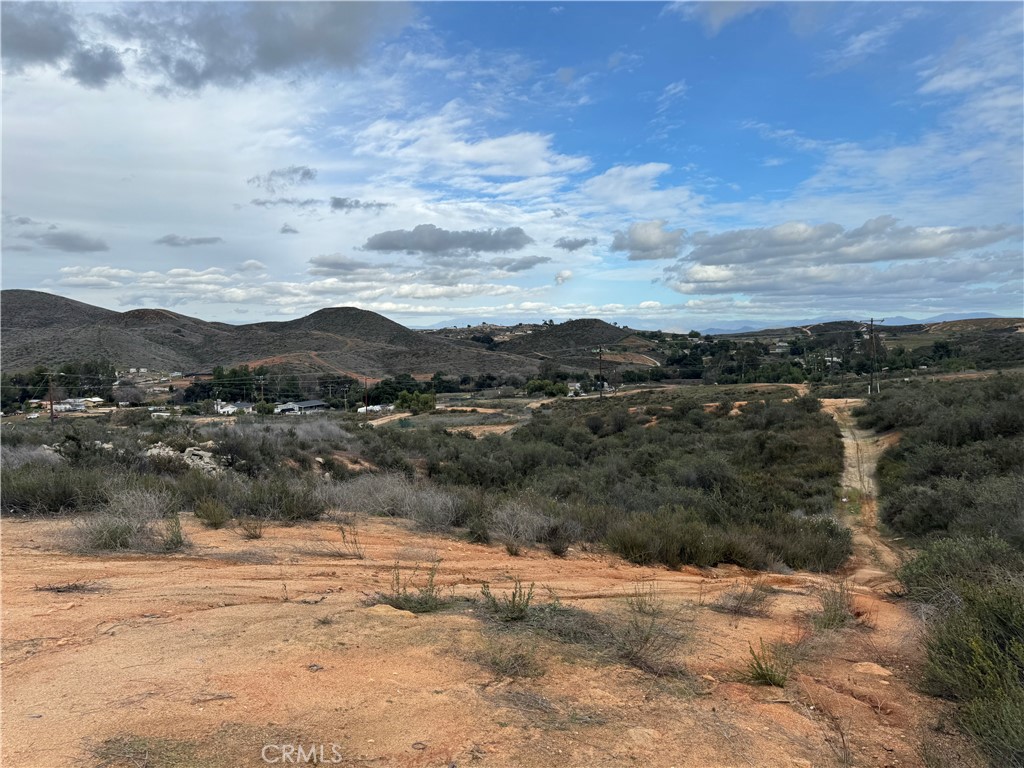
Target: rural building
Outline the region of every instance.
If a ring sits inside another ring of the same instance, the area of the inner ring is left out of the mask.
[[[275,407],[274,411],[275,415],[281,413],[286,414],[301,414],[328,409],[328,404],[321,400],[306,400],[308,401],[289,402]]]

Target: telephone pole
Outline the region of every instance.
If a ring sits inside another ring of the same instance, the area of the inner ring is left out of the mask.
[[[54,401],[53,373],[49,372],[49,383],[48,392],[50,419],[51,426],[55,419],[54,406],[53,399]]]
[[[880,384],[876,382],[877,351],[876,342],[873,326],[874,322],[872,317],[869,322],[869,336],[871,348],[871,366],[869,388],[869,395],[873,391],[877,393],[880,392]],[[885,322],[883,317],[879,322]]]

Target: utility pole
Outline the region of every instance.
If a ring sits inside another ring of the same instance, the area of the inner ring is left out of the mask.
[[[876,342],[873,326],[874,321],[872,317],[869,322],[870,331],[869,336],[871,347],[871,372],[869,386],[869,395],[873,391],[880,394],[880,382],[876,382],[877,351]],[[885,322],[883,317],[879,322]]]
[[[592,350],[598,353],[599,359],[599,380],[598,384],[599,388],[599,399],[603,399],[604,386],[603,367],[603,347],[600,347],[596,350]]]
[[[50,420],[51,426],[55,419],[54,407],[53,398],[54,400],[53,377],[53,373],[49,372],[49,393],[48,397],[49,401]]]

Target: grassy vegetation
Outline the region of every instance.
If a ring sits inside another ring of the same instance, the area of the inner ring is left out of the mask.
[[[759,649],[755,650],[751,645],[749,651],[751,657],[742,678],[746,681],[754,684],[780,687],[784,687],[794,664],[794,659],[791,649],[783,643],[774,643],[766,645],[763,640],[759,640]]]
[[[876,398],[859,414],[862,426],[902,430],[900,445],[886,452],[880,464],[883,519],[891,528],[916,539],[920,552],[897,571],[906,598],[920,603],[927,620],[927,659],[922,684],[926,691],[959,702],[958,719],[962,728],[972,735],[993,766],[1024,766],[1024,505],[1024,378],[1004,375],[983,381],[936,383]]]
[[[415,568],[411,574],[403,578],[399,563],[396,562],[392,570],[390,589],[386,592],[378,592],[367,599],[367,605],[385,604],[400,610],[405,610],[414,613],[427,613],[439,611],[449,607],[454,603],[454,599],[450,594],[446,594],[435,581],[439,563],[434,564],[427,573],[422,585],[412,588],[410,583],[419,576],[419,567]]]
[[[735,615],[759,617],[765,617],[769,616],[776,597],[776,590],[766,583],[762,577],[745,583],[735,584],[720,595],[710,606],[714,610]]]

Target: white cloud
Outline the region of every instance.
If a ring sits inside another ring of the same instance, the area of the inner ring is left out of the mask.
[[[614,166],[600,175],[589,178],[579,185],[579,193],[569,196],[583,210],[593,210],[611,207],[643,215],[677,216],[683,213],[693,216],[699,213],[704,199],[685,186],[672,186],[659,188],[657,181],[671,170],[671,165],[653,162],[634,166]]]
[[[702,24],[706,32],[711,36],[715,36],[727,25],[773,4],[768,2],[748,2],[737,0],[716,0],[712,2],[699,2],[692,0],[681,0],[670,4],[666,10],[680,15],[684,18],[696,21]]]
[[[674,230],[666,229],[667,223],[664,219],[644,222],[634,222],[626,232],[615,231],[611,247],[613,251],[629,251],[628,259],[632,261],[670,259],[678,256],[686,234],[682,229]]]
[[[668,109],[677,101],[683,98],[688,90],[688,86],[685,80],[679,80],[666,86],[658,97],[657,112],[661,113]]]
[[[448,103],[437,115],[404,122],[392,119],[377,120],[358,133],[355,142],[355,153],[396,160],[405,173],[421,174],[432,168],[485,177],[528,177],[581,172],[591,166],[588,157],[562,155],[552,149],[553,136],[527,132],[514,133],[495,137],[472,135],[477,128],[464,105],[454,101]]]

